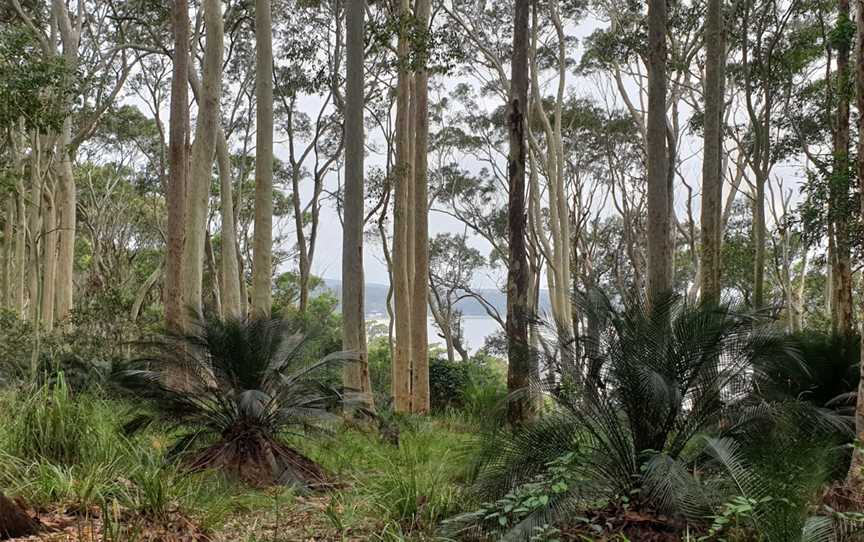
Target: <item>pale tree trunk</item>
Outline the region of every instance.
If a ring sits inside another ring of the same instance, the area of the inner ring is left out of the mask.
[[[429,306],[437,326],[441,332],[441,337],[445,342],[445,346],[448,362],[452,363],[455,362],[455,352],[453,328],[451,323],[452,313],[449,307],[444,307],[440,297],[433,284],[430,284]]]
[[[833,153],[833,173],[829,198],[829,219],[833,222],[834,252],[831,260],[832,268],[833,304],[832,329],[835,333],[846,336],[851,335],[854,331],[854,318],[852,294],[852,273],[849,224],[849,214],[852,210],[848,209],[850,170],[849,154],[850,140],[850,77],[849,68],[850,52],[852,37],[837,40],[837,86],[835,93],[837,104],[834,130]],[[845,25],[849,22],[850,10],[849,0],[838,0],[838,27]]]
[[[57,279],[57,228],[56,211],[53,186],[47,181],[43,193],[43,235],[42,244],[43,258],[41,308],[41,319],[46,331],[52,331],[54,327],[55,305],[55,283]]]
[[[42,230],[41,213],[42,189],[43,183],[41,167],[41,137],[34,132],[33,139],[33,145],[31,154],[30,187],[30,195],[28,207],[28,238],[29,236],[27,274],[28,294],[28,317],[35,325],[39,320],[40,301],[39,303],[40,248],[42,243],[41,234]]]
[[[358,360],[345,364],[343,380],[345,388],[357,392],[359,405],[370,410],[374,408],[369,372],[365,324],[363,243],[364,215],[364,154],[365,150],[364,109],[364,50],[365,0],[349,1],[346,7],[346,37],[347,57],[345,125],[345,172],[342,277],[342,305],[343,325],[342,330],[343,350],[356,353]]]
[[[174,46],[169,127],[169,173],[166,197],[167,203],[167,246],[164,301],[166,326],[172,330],[180,330],[185,319],[182,280],[184,270],[183,259],[185,235],[187,168],[188,151],[186,144],[189,119],[188,86],[190,24],[188,16],[188,0],[174,0],[173,11],[173,24]]]
[[[506,331],[508,342],[508,391],[518,393],[508,402],[508,420],[513,425],[523,424],[531,417],[531,403],[527,391],[531,370],[531,358],[528,342],[528,302],[529,274],[526,244],[527,236],[525,186],[526,158],[527,154],[526,121],[528,98],[528,25],[530,0],[515,0],[511,85],[507,114],[509,137],[508,172],[509,182],[508,211],[508,243],[507,310]]]
[[[566,43],[557,0],[550,2],[551,16],[558,40],[558,84],[552,122],[548,116],[543,106],[537,66],[538,15],[535,8],[533,20],[532,41],[530,49],[532,65],[531,74],[531,87],[533,108],[544,132],[546,145],[544,167],[548,182],[549,216],[552,244],[543,248],[548,261],[547,279],[553,316],[558,329],[564,336],[571,336],[573,331],[572,311],[570,303],[571,274],[570,241],[570,221],[564,174],[565,159],[562,141],[562,122],[564,95],[566,84]],[[531,139],[537,156],[541,155],[540,144]],[[532,199],[539,199],[538,190],[532,190],[535,194]],[[541,239],[545,236],[541,226],[539,230]],[[532,180],[534,175],[534,168],[532,164]]]
[[[273,211],[273,133],[272,20],[270,0],[256,0],[255,24],[256,34],[256,128],[254,235],[252,288],[252,311],[260,316],[269,316],[272,309],[272,233]]]
[[[24,318],[25,299],[26,235],[27,226],[26,205],[26,194],[23,182],[19,181],[16,185],[16,222],[14,264],[15,276],[13,290],[13,299],[15,312],[19,317]]]
[[[667,47],[666,43],[667,9],[666,0],[648,0],[648,86],[647,145],[647,209],[648,296],[654,296],[668,293],[672,287],[669,263],[672,257],[670,230],[670,195],[668,177],[667,133],[665,108],[667,84],[666,75],[666,65]]]
[[[241,297],[237,242],[237,231],[234,216],[233,187],[229,149],[224,132],[220,127],[217,134],[216,154],[220,180],[221,226],[221,238],[222,242],[221,263],[222,307],[224,315],[229,318],[241,318]]]
[[[67,319],[73,307],[74,271],[74,252],[76,233],[76,191],[72,165],[71,147],[72,137],[72,120],[68,115],[63,124],[57,144],[59,157],[58,170],[58,184],[56,209],[59,216],[59,248],[57,260],[57,301],[56,312],[57,320],[62,322]],[[53,0],[53,9],[62,42],[64,63],[67,70],[75,70],[78,60],[78,51],[83,13],[80,13],[74,28],[64,0]]]
[[[860,495],[864,490],[864,450],[861,446],[864,441],[864,332],[862,332],[861,364],[859,363],[860,378],[857,393],[855,416],[856,441],[858,445],[853,448],[853,454],[849,472],[846,479],[847,485]],[[856,23],[858,39],[856,41],[856,88],[857,104],[859,111],[864,111],[864,38],[864,0],[856,0]],[[857,170],[860,187],[864,190],[864,137],[859,136],[864,133],[864,115],[859,115],[858,124],[859,135],[857,149]],[[864,218],[864,199],[862,199],[860,213]]]
[[[217,269],[217,264],[212,242],[212,237],[209,232],[209,226],[205,231],[205,254],[207,269],[211,277],[211,291],[213,298],[213,309],[215,313],[224,318],[224,315],[221,298],[220,275]]]
[[[413,179],[411,175],[410,106],[410,72],[408,66],[409,37],[402,31],[399,36],[398,47],[399,70],[397,86],[396,125],[396,154],[394,171],[395,189],[394,199],[393,272],[395,338],[394,356],[392,364],[392,389],[395,411],[408,413],[411,409],[411,348],[410,271],[412,255],[409,251],[409,237],[410,233],[409,214],[410,196]],[[397,16],[401,19],[409,17],[409,0],[398,0]]]
[[[8,309],[13,308],[12,284],[14,258],[14,235],[13,231],[15,218],[15,199],[11,197],[7,200],[4,220],[3,237],[3,258],[2,281],[2,307]]]
[[[130,312],[130,321],[134,323],[138,318],[142,307],[147,295],[161,276],[163,269],[162,262],[160,265],[156,267],[138,289],[135,296]]]
[[[413,365],[413,399],[412,408],[414,412],[425,413],[430,409],[428,337],[428,312],[427,308],[429,263],[428,206],[428,167],[427,163],[429,124],[428,103],[428,73],[424,57],[415,74],[415,118],[414,207],[414,268],[412,288],[412,304],[411,341]],[[431,11],[430,0],[417,0],[415,7],[415,15],[422,32],[428,31]]]
[[[190,309],[198,315],[202,315],[202,291],[209,195],[217,131],[220,124],[220,103],[222,80],[221,73],[224,44],[222,12],[220,0],[205,0],[202,5],[206,29],[206,40],[203,65],[202,87],[198,100],[198,112],[186,204],[186,228],[183,258],[184,264],[183,283],[184,299]]]
[[[701,228],[700,292],[702,301],[718,301],[721,294],[721,251],[722,228],[721,224],[723,177],[722,171],[723,163],[723,84],[725,57],[723,0],[709,0],[705,32],[706,64],[705,68],[704,151],[702,179]]]

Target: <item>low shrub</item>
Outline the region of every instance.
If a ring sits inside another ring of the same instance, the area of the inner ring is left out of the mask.
[[[35,460],[43,460],[60,465],[71,465],[79,463],[86,453],[92,453],[92,437],[97,423],[95,410],[83,401],[76,401],[62,373],[58,373],[56,379],[42,385],[29,397],[18,396],[22,402],[21,415],[13,418],[9,431],[9,449],[12,454],[24,459]]]

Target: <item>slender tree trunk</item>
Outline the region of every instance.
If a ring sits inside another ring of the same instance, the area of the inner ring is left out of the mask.
[[[348,363],[344,370],[343,383],[348,390],[356,390],[360,404],[367,409],[374,408],[369,372],[365,324],[363,239],[364,221],[364,166],[365,136],[364,123],[364,54],[365,0],[349,1],[346,7],[346,40],[347,56],[345,128],[345,175],[342,274],[342,303],[343,325],[342,331],[343,349],[357,354],[357,361]]]
[[[854,332],[854,318],[852,294],[852,281],[849,216],[854,210],[848,208],[849,193],[851,186],[849,150],[850,144],[850,104],[852,90],[849,65],[852,40],[851,34],[848,38],[839,39],[835,46],[837,54],[837,88],[835,93],[837,104],[834,131],[833,172],[829,197],[830,219],[833,223],[833,231],[835,238],[833,259],[831,259],[834,291],[834,308],[832,320],[832,330],[841,335],[848,336]],[[849,0],[839,0],[837,28],[841,29],[850,24],[850,7]]]
[[[408,63],[409,37],[403,28],[399,34],[398,48],[399,70],[398,76],[396,104],[396,153],[394,173],[395,184],[394,205],[393,265],[395,343],[392,370],[392,380],[394,407],[397,412],[407,412],[411,410],[412,385],[411,370],[411,345],[410,272],[412,255],[409,251],[409,239],[410,231],[409,210],[411,187],[414,181],[411,175],[410,104],[410,73]],[[410,16],[409,0],[397,0],[399,23]]]
[[[647,237],[648,269],[648,296],[654,296],[667,293],[672,289],[669,263],[672,257],[670,231],[669,185],[667,176],[669,165],[667,152],[666,103],[667,82],[666,77],[666,65],[667,47],[666,43],[667,11],[666,0],[648,0],[648,86],[647,145],[647,191],[648,233]]]
[[[427,162],[429,125],[428,102],[428,74],[425,55],[423,61],[419,63],[415,76],[415,124],[414,201],[414,273],[412,303],[411,341],[413,365],[413,412],[426,413],[430,408],[428,335],[428,311],[426,301],[428,297],[429,252],[428,217],[428,167]],[[422,32],[427,32],[430,21],[431,7],[430,0],[417,0],[415,7],[415,15]]]
[[[753,219],[752,224],[754,251],[754,263],[753,308],[760,309],[764,307],[764,285],[765,253],[766,233],[765,194],[766,178],[758,171],[755,176],[755,187],[753,199]]]
[[[300,186],[301,168],[298,166],[292,168],[292,203],[294,208],[295,228],[297,243],[298,275],[298,285],[299,293],[298,310],[300,314],[305,314],[308,305],[309,295],[309,277],[310,267],[309,256],[304,225],[305,219],[301,203]]]
[[[508,211],[508,243],[507,310],[506,331],[508,342],[508,391],[518,393],[510,401],[508,407],[508,420],[513,425],[522,424],[531,417],[531,403],[527,391],[531,370],[531,357],[528,344],[528,297],[529,281],[526,243],[527,229],[525,191],[526,158],[527,154],[526,119],[528,100],[528,25],[530,0],[515,0],[511,85],[507,115],[509,135],[508,172],[509,182]]]
[[[43,192],[43,237],[42,242],[43,260],[41,304],[41,320],[46,331],[52,331],[54,327],[55,305],[55,297],[58,292],[54,291],[57,280],[57,225],[54,192],[52,187],[46,186]]]
[[[16,185],[16,222],[14,264],[15,275],[13,296],[14,300],[14,308],[17,314],[20,318],[24,318],[26,274],[26,232],[27,228],[26,197],[23,182],[18,182]]]
[[[859,496],[864,490],[864,449],[861,448],[860,444],[864,442],[864,332],[862,332],[861,362],[859,366],[860,376],[855,413],[855,419],[856,441],[859,445],[853,448],[853,455],[846,482]],[[856,41],[856,90],[857,104],[859,111],[864,111],[864,38],[864,0],[856,0],[856,23],[858,39]],[[864,115],[859,115],[858,121],[857,170],[860,188],[864,191],[864,136]],[[861,207],[858,211],[864,218],[864,199],[861,199]]]
[[[31,181],[28,220],[29,245],[28,250],[28,267],[27,271],[28,291],[29,317],[30,321],[37,325],[39,320],[40,300],[39,294],[40,286],[40,257],[42,241],[42,218],[41,207],[43,182],[41,168],[41,136],[34,133],[33,138],[33,148],[30,160],[31,164],[30,177]]]
[[[198,101],[198,111],[186,203],[186,227],[183,259],[184,263],[183,283],[184,299],[189,308],[199,315],[203,313],[203,294],[202,290],[209,197],[212,178],[213,160],[220,120],[221,77],[224,43],[221,4],[218,0],[205,0],[202,5],[206,29],[206,40],[203,64],[202,86]]]
[[[134,323],[138,318],[142,307],[148,293],[153,287],[159,279],[163,270],[161,262],[160,265],[156,267],[138,289],[135,296],[130,312],[130,321]]]
[[[701,212],[701,260],[700,265],[701,295],[702,301],[719,300],[721,293],[721,224],[723,177],[722,173],[723,155],[723,102],[724,98],[722,93],[725,58],[723,0],[709,0],[705,32],[706,63],[705,72],[705,94],[704,149]]]
[[[9,197],[6,203],[6,208],[4,220],[3,237],[3,257],[2,280],[2,307],[8,309],[13,308],[14,301],[12,291],[13,272],[14,260],[14,234],[15,212],[15,198]]]
[[[185,319],[182,281],[184,269],[183,260],[185,237],[187,170],[188,151],[186,143],[189,120],[188,86],[190,25],[188,14],[188,0],[174,0],[173,9],[173,24],[174,46],[169,127],[169,173],[166,197],[167,203],[167,245],[164,300],[166,327],[173,330],[180,330]]]
[[[222,243],[221,258],[221,267],[222,302],[224,315],[229,318],[239,318],[241,314],[241,298],[237,243],[237,231],[234,216],[233,187],[229,148],[223,131],[220,126],[217,135],[216,151],[220,182],[221,224],[221,239]]]
[[[259,315],[269,316],[272,308],[272,241],[273,201],[273,88],[272,67],[273,63],[272,40],[272,17],[270,0],[256,0],[256,97],[257,101],[256,120],[255,201],[252,291],[252,311]]]
[[[75,182],[72,166],[72,119],[67,113],[57,144],[59,157],[58,170],[58,186],[57,193],[59,197],[56,205],[59,216],[59,250],[57,260],[57,319],[62,322],[68,318],[73,306],[74,272],[74,253],[76,233],[76,215],[77,203]],[[57,22],[63,49],[63,56],[66,69],[73,71],[77,68],[80,26],[74,30],[64,0],[53,0],[53,9]]]

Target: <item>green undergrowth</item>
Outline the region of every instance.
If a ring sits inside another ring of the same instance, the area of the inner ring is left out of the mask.
[[[343,514],[333,519],[343,531],[351,531],[363,524],[372,529],[372,535],[389,540],[414,539],[431,539],[444,519],[461,510],[471,500],[464,488],[475,440],[470,429],[470,422],[459,420],[452,416],[424,418],[413,417],[400,420],[400,441],[398,447],[382,442],[374,432],[353,431],[343,432],[331,438],[306,442],[305,451],[347,485],[336,497]],[[376,518],[370,526],[369,518]]]
[[[305,505],[311,496],[295,496],[289,491],[251,488],[210,471],[192,475],[182,472],[164,456],[172,436],[156,425],[130,438],[121,429],[134,413],[133,405],[98,392],[73,393],[61,376],[38,388],[0,391],[0,486],[6,494],[21,498],[42,514],[55,512],[82,517],[122,518],[131,514],[148,522],[166,521],[179,514],[227,540],[292,540],[292,534],[272,534],[287,530],[295,508],[311,515],[304,535],[316,536],[317,529],[346,538],[377,540],[434,540],[440,521],[464,509],[469,498],[462,489],[476,432],[472,422],[453,414],[427,418],[412,417],[399,420],[400,446],[380,441],[377,432],[333,426],[330,431],[310,437],[300,435],[288,436],[296,447],[323,465],[340,485],[328,494],[311,497],[322,504],[315,509]],[[137,540],[130,531],[118,531],[120,539]],[[271,534],[256,531],[258,525],[271,525]]]

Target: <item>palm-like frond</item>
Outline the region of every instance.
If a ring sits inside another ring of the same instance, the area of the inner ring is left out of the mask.
[[[743,497],[753,505],[752,513],[749,517],[752,529],[769,542],[836,542],[848,540],[848,536],[860,531],[860,526],[841,518],[828,515],[814,515],[811,504],[826,480],[828,471],[825,454],[826,448],[816,439],[811,439],[796,431],[792,431],[794,438],[774,433],[770,444],[763,444],[762,454],[768,454],[750,461],[747,451],[737,442],[728,438],[708,438],[706,449],[725,473],[727,478],[734,486],[728,494]]]
[[[770,419],[787,405],[753,400],[753,375],[781,364],[789,365],[801,363],[795,344],[765,324],[760,317],[724,304],[693,304],[673,295],[619,309],[598,291],[578,295],[574,302],[587,323],[585,336],[566,336],[553,326],[539,324],[535,332],[542,336],[543,350],[536,352],[542,373],[535,385],[551,405],[550,414],[512,432],[498,431],[488,437],[486,451],[479,458],[476,487],[482,496],[496,498],[542,474],[551,460],[571,451],[581,458],[572,468],[571,490],[551,500],[547,510],[533,512],[526,522],[547,521],[561,511],[587,505],[596,498],[637,495],[641,505],[704,518],[722,498],[723,490],[705,485],[693,473],[701,452],[701,435],[744,431]]]
[[[220,319],[209,317],[193,324],[189,333],[169,334],[149,344],[152,355],[135,361],[133,366],[117,373],[117,380],[126,388],[149,400],[151,408],[126,426],[133,431],[159,418],[181,433],[171,451],[196,468],[224,465],[235,470],[243,477],[255,482],[268,483],[281,480],[287,471],[299,465],[295,483],[305,485],[323,482],[323,473],[310,461],[278,440],[280,434],[293,428],[306,429],[334,416],[329,412],[342,398],[340,391],[326,384],[319,376],[323,369],[351,358],[347,353],[334,353],[320,360],[309,359],[305,352],[303,338],[290,332],[287,323],[277,318]]]

